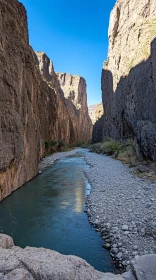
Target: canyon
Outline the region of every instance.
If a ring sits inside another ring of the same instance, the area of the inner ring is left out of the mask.
[[[67,165],[68,158],[64,159],[65,167],[62,172],[67,176],[67,169],[73,177],[72,167],[78,170],[78,163],[82,173],[91,185],[90,189],[83,190],[91,192],[83,203],[78,191],[74,194],[77,204],[81,202],[81,211],[92,225],[104,240],[103,248],[109,249],[114,262],[122,269],[128,268],[126,272],[120,275],[97,271],[84,260],[75,256],[65,256],[49,249],[29,247],[23,248],[15,246],[12,238],[0,233],[0,279],[4,280],[47,279],[58,279],[133,280],[153,280],[156,274],[155,238],[156,234],[155,209],[155,183],[135,177],[128,168],[118,161],[106,156],[85,152],[72,158],[76,150],[61,154],[56,154],[41,161],[45,154],[45,142],[56,141],[65,142],[74,146],[87,142],[92,139],[93,143],[102,142],[111,138],[121,142],[133,139],[138,155],[144,159],[156,161],[156,14],[156,5],[155,0],[117,0],[110,18],[108,60],[104,62],[101,81],[102,95],[102,103],[90,106],[88,110],[86,83],[85,79],[80,76],[63,72],[55,72],[53,62],[45,52],[34,51],[29,43],[27,16],[24,6],[16,0],[0,0],[0,148],[0,201],[6,198],[2,203],[7,200],[7,196],[40,173],[41,183],[40,201],[36,199],[36,192],[32,198],[32,205],[36,204],[39,209],[44,197],[42,191],[48,199],[49,207],[52,203],[52,194],[59,198],[57,182],[60,188],[60,192],[66,195],[65,184],[69,184],[67,178],[63,179],[54,167],[56,178],[53,178],[53,189],[42,188],[42,176],[46,168],[53,165],[54,161],[70,156],[71,163]],[[9,204],[8,213],[13,218],[12,222],[15,231],[17,221]],[[68,205],[63,196],[62,203],[57,203],[62,211]],[[79,181],[80,173],[76,174],[76,183],[71,182],[71,190]],[[49,179],[45,176],[49,187],[52,180],[50,172]],[[60,245],[66,233],[64,226],[62,233]],[[24,195],[27,211],[27,202],[31,195],[26,199],[27,189]],[[76,233],[78,226],[78,219],[75,215]],[[82,164],[82,158],[87,168],[83,171]],[[38,221],[34,215],[34,223],[38,226]],[[73,200],[69,187],[69,197]],[[47,218],[46,206],[43,210]],[[51,209],[48,221],[52,218]],[[81,224],[80,231],[86,226]],[[64,185],[58,183],[58,177]],[[30,226],[33,231],[32,223],[30,218]],[[68,215],[71,219],[71,208]],[[50,227],[47,221],[47,232]],[[41,234],[41,239],[46,237]],[[36,182],[37,192],[39,188]],[[56,235],[58,228],[56,223]],[[43,225],[46,229],[44,220]]]
[[[105,61],[102,72],[102,95],[104,110],[105,111],[101,125],[101,137],[103,142],[109,138],[120,140],[133,139],[139,155],[147,159],[156,160],[156,116],[155,112],[156,108],[156,36],[156,7],[155,0],[148,1],[146,0],[140,1],[134,0],[128,1],[118,0],[111,14],[109,30],[109,44],[108,61]],[[96,131],[96,124],[94,129]]]
[[[88,114],[86,87],[86,83],[83,78],[76,76],[74,79],[72,75],[67,75],[76,82],[72,89],[67,89],[68,93],[73,95],[72,100],[66,97],[67,92],[64,93],[61,88],[58,76],[54,70],[52,61],[47,57],[45,53],[34,52],[29,45],[29,40],[26,11],[23,5],[16,0],[0,1],[1,20],[0,25],[1,36],[0,41],[0,74],[1,82],[0,87],[1,91],[0,98],[0,190],[0,201],[16,189],[34,177],[38,172],[38,164],[44,153],[45,147],[45,141],[56,140],[64,141],[68,143],[73,143],[87,141],[91,139],[92,129],[92,124]],[[68,84],[68,80],[63,82]]]

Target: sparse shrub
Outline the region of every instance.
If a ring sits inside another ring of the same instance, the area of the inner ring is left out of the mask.
[[[116,154],[120,151],[118,150],[121,150],[121,146],[120,142],[118,142],[114,140],[110,139],[110,140],[103,143],[102,144],[102,153],[104,154],[111,155]]]
[[[49,140],[45,141],[45,156],[48,156],[54,153],[64,151],[68,151],[73,149],[74,147],[74,145],[72,144],[67,144],[65,141],[61,140]]]
[[[133,143],[126,143],[122,145],[122,147],[117,156],[117,160],[118,159],[124,162],[124,163],[128,163],[132,165],[138,161],[136,151],[134,146]]]
[[[102,153],[102,143],[96,143],[90,146],[90,151],[95,152],[99,154]]]
[[[89,148],[92,142],[90,139],[88,142],[80,142],[75,144],[76,147],[87,148]]]

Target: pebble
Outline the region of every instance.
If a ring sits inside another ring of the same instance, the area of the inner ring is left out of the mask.
[[[123,231],[128,231],[129,227],[127,225],[123,225],[122,228]]]
[[[155,214],[156,208],[156,183],[152,183],[146,179],[142,180],[129,171],[131,170],[119,161],[115,160],[108,156],[85,152],[85,159],[90,167],[84,172],[92,187],[91,192],[87,201],[87,209],[89,209],[88,215],[91,223],[98,228],[105,242],[103,246],[108,249],[111,249],[110,252],[114,258],[120,261],[125,266],[129,265],[133,257],[137,255],[148,254],[151,252],[156,253],[156,218]]]

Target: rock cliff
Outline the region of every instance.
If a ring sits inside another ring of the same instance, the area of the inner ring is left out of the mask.
[[[56,74],[54,72],[52,64],[49,64],[49,77],[44,81],[36,64],[36,57],[33,51],[29,45],[26,11],[22,4],[15,0],[4,0],[0,2],[1,21],[0,22],[0,200],[2,199],[26,182],[33,178],[38,172],[37,168],[39,160],[42,158],[44,151],[44,144],[45,140],[50,140],[57,139],[72,143],[77,142],[71,117],[66,105],[65,100],[58,91],[58,83]],[[47,85],[47,79],[51,79],[53,75],[53,80],[52,85]],[[83,128],[81,133],[84,134]],[[84,138],[89,136],[84,135]]]
[[[102,73],[102,87],[103,103],[105,112],[103,122],[103,140],[110,137],[117,139],[133,138],[140,150],[140,152],[144,157],[156,160],[156,147],[155,145],[156,139],[156,74],[156,4],[155,0],[147,1],[149,0],[118,0],[111,14],[109,30],[109,46],[108,61],[105,62]]]
[[[91,139],[92,135],[92,124],[88,112],[87,100],[86,85],[86,81],[82,77],[64,73],[55,73],[52,61],[48,58],[46,54],[42,52],[36,52],[35,54],[37,63],[42,76],[43,80],[47,82],[48,86],[55,89],[56,94],[58,101],[58,109],[60,109],[60,116],[64,117],[64,114],[61,114],[62,110],[61,109],[62,102],[65,106],[66,110],[69,115],[73,128],[74,135],[76,143],[82,142],[86,142]]]
[[[12,238],[6,235],[0,234],[0,280],[38,280],[43,279],[47,280],[51,279],[56,280],[92,280],[150,280],[154,280],[156,273],[156,255],[153,254],[140,257],[137,256],[132,262],[129,271],[121,275],[115,275],[111,273],[104,273],[97,271],[84,260],[78,257],[74,256],[68,256],[62,255],[54,251],[42,248],[27,247],[23,249],[14,245]]]
[[[71,117],[74,128],[77,141],[78,142],[86,142],[92,138],[92,129],[93,127],[88,113],[87,98],[86,87],[86,83],[85,79],[79,76],[63,73],[57,73],[59,84],[65,98],[65,102]]]
[[[101,118],[104,113],[103,106],[103,104],[101,103],[99,104],[97,104],[89,106],[89,115],[93,125],[97,122],[97,120]]]

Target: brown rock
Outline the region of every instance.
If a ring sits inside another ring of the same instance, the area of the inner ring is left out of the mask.
[[[44,153],[44,144],[45,140],[63,140],[69,143],[77,142],[77,135],[75,132],[76,125],[74,116],[71,117],[66,105],[65,99],[59,90],[59,84],[51,62],[45,55],[41,55],[39,64],[40,72],[36,64],[37,60],[32,49],[29,45],[26,12],[22,4],[15,0],[3,0],[0,4],[1,15],[0,28],[0,76],[1,80],[0,87],[0,200],[4,198],[16,189],[34,177],[38,172],[38,163]],[[84,127],[81,132],[79,126],[79,135],[82,134],[82,139],[88,140],[91,127],[89,126],[86,132]],[[88,119],[85,123],[89,124],[89,118],[87,114],[87,108],[85,108],[86,111],[81,112],[79,119]],[[83,124],[81,120],[78,125]],[[73,112],[77,113],[74,108]],[[45,77],[46,82],[42,78]]]
[[[70,116],[72,120],[77,141],[78,142],[86,142],[92,138],[92,125],[91,120],[88,113],[87,98],[86,87],[86,83],[85,79],[79,76],[63,73],[57,73],[57,75],[60,87],[63,93],[63,95],[65,99],[65,103],[69,113],[70,111]]]

